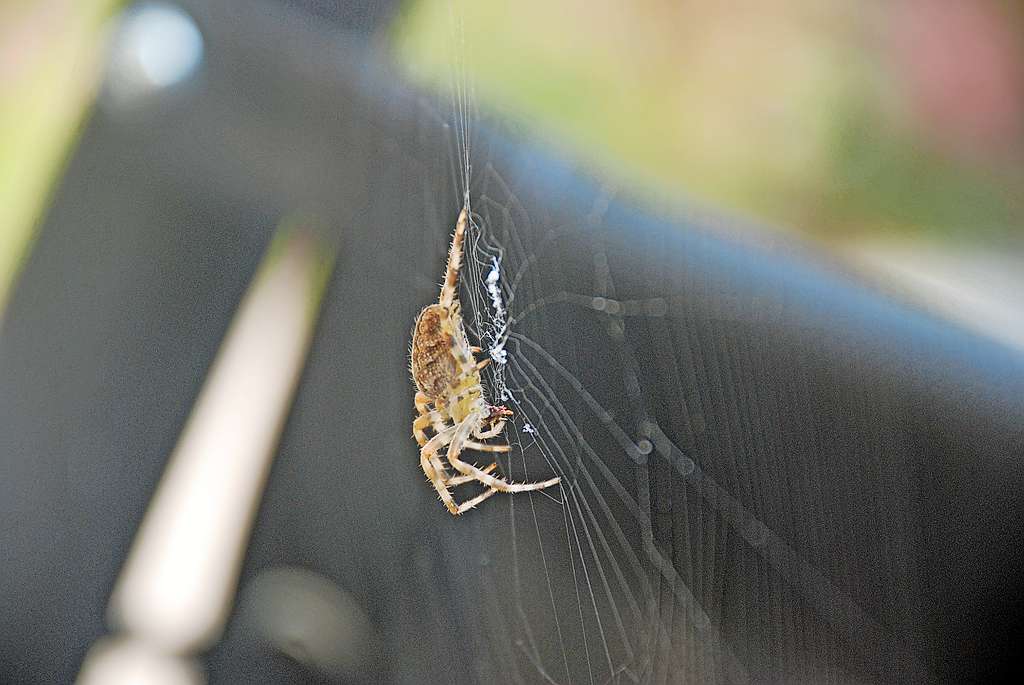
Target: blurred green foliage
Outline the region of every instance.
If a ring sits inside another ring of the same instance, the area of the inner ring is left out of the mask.
[[[417,0],[408,6],[396,33],[398,58],[414,78],[433,87],[449,88],[463,78],[478,94],[478,104],[541,128],[550,143],[595,166],[607,177],[637,193],[671,197],[679,193],[837,240],[883,231],[951,237],[1000,239],[1016,234],[1024,214],[1024,159],[966,159],[951,154],[917,118],[910,86],[900,80],[900,40],[884,5],[847,0],[787,0],[776,3],[736,0],[720,3],[671,2],[664,0],[568,2],[473,0]]]
[[[119,0],[43,0],[39,1],[19,0],[0,5],[0,312],[4,307],[9,291],[44,209],[52,187],[67,155],[92,96],[97,81],[105,21]]]
[[[1024,207],[1024,53],[1020,21],[1003,21],[997,0],[983,0],[965,5],[934,0],[900,0],[890,3],[849,0],[730,0],[720,3],[677,2],[673,0],[566,0],[556,3],[538,0],[410,0],[395,29],[398,57],[416,79],[444,89],[459,81],[477,93],[476,104],[527,122],[554,146],[567,150],[631,191],[660,198],[684,195],[837,239],[881,231],[972,239],[1020,238]],[[108,19],[120,0],[13,0],[0,7],[0,312],[95,90]],[[999,121],[1019,122],[1018,128],[971,131]],[[977,155],[970,150],[973,132],[980,135]]]

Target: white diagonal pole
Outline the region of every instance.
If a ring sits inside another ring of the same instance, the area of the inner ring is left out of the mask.
[[[188,683],[196,680],[166,680],[157,673],[188,666],[187,655],[211,645],[220,636],[231,607],[244,554],[272,460],[307,353],[331,261],[307,233],[290,232],[276,240],[233,321],[145,515],[110,600],[109,622],[120,638],[109,638],[92,648],[80,674],[79,683],[119,683],[108,670],[111,665],[132,669],[150,667],[152,678],[133,677],[133,683]]]

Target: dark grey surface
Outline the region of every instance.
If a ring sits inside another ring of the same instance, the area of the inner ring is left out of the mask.
[[[412,317],[431,298],[456,208],[448,145],[412,95],[402,95],[365,39],[277,10],[244,13],[231,3],[194,9],[209,46],[201,77],[169,101],[116,117],[101,110],[93,116],[59,190],[4,321],[0,349],[0,502],[3,581],[0,591],[0,682],[70,681],[90,643],[105,632],[102,611],[128,543],[235,306],[278,219],[296,209],[326,216],[340,255],[309,361],[270,481],[243,575],[243,588],[261,570],[288,564],[316,570],[349,592],[366,609],[380,639],[360,679],[377,682],[540,681],[515,641],[521,624],[504,603],[519,587],[521,607],[543,627],[546,586],[528,547],[510,562],[507,499],[456,522],[440,509],[417,468],[405,356]],[[1017,648],[1024,634],[1022,487],[1024,480],[1024,363],[1021,356],[882,298],[792,245],[752,246],[718,236],[707,216],[668,223],[615,200],[601,213],[603,192],[523,141],[495,141],[478,143],[479,196],[520,214],[515,234],[536,261],[527,278],[533,294],[579,293],[665,304],[662,316],[607,315],[568,301],[552,301],[519,330],[547,350],[631,436],[653,419],[676,448],[652,453],[644,466],[632,461],[571,384],[549,365],[542,374],[602,463],[636,498],[651,523],[652,543],[676,574],[651,574],[671,640],[654,648],[650,662],[613,655],[639,681],[979,681],[1020,668]],[[205,657],[213,682],[305,682],[321,678],[262,645],[243,620],[234,620],[226,640]],[[620,561],[645,560],[643,529],[579,445],[570,445],[611,510],[628,545],[613,552]],[[582,634],[565,629],[572,657],[564,660],[550,633],[537,636],[554,680],[586,682]],[[561,508],[539,499],[538,531],[553,538],[564,525]],[[574,592],[566,560],[549,546],[554,589]],[[694,630],[694,605],[704,608],[714,627]],[[489,161],[515,192],[502,189],[485,170]],[[692,473],[678,467],[680,452],[697,465]],[[611,677],[597,665],[596,683]]]

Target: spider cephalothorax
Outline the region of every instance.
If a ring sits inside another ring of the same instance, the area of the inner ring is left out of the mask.
[[[415,400],[418,415],[413,424],[413,433],[420,447],[421,467],[453,516],[465,512],[497,492],[518,492],[542,489],[558,484],[558,478],[536,483],[512,483],[490,474],[497,466],[495,462],[483,469],[458,458],[464,449],[491,452],[508,452],[509,444],[493,445],[482,442],[500,434],[512,412],[503,406],[490,405],[484,397],[479,371],[491,360],[477,362],[474,355],[479,349],[470,346],[463,325],[456,287],[462,254],[462,243],[469,220],[465,207],[460,213],[449,253],[446,275],[438,303],[426,306],[417,318],[413,333],[411,356],[411,370],[418,389]],[[469,500],[457,505],[452,495],[451,487],[476,481],[489,489]],[[447,445],[447,463],[461,475],[450,475],[438,452]],[[435,434],[428,438],[425,430],[429,427]]]

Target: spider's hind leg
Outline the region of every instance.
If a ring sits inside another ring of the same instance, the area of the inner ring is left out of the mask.
[[[472,482],[476,482],[476,479],[472,476],[462,475],[447,478],[447,485],[452,486],[456,486]],[[493,463],[481,470],[485,473],[492,473],[497,467],[497,463]]]
[[[456,299],[456,290],[458,275],[462,259],[462,247],[464,235],[469,222],[468,213],[464,207],[458,217],[455,231],[450,248],[445,280],[440,293],[439,302],[443,307],[450,308]]]
[[[499,491],[506,492],[520,492],[538,490],[553,486],[561,482],[558,477],[544,481],[532,483],[511,483],[500,478],[494,477],[475,466],[459,459],[459,455],[467,443],[468,436],[473,430],[474,423],[478,425],[482,417],[478,414],[472,413],[459,424],[448,446],[447,457],[449,462],[459,473],[470,476],[482,484]]]
[[[464,502],[458,506],[457,514],[461,514],[473,508],[497,492],[499,491],[490,487],[489,489],[471,499]]]
[[[511,446],[506,444],[491,445],[467,439],[463,444],[465,448],[471,449],[484,452],[495,452],[506,453],[511,451]]]
[[[453,429],[447,429],[429,439],[420,451],[421,467],[425,474],[430,480],[442,501],[452,515],[458,515],[459,509],[455,503],[446,481],[444,465],[438,456],[438,449],[450,443],[454,434]]]

